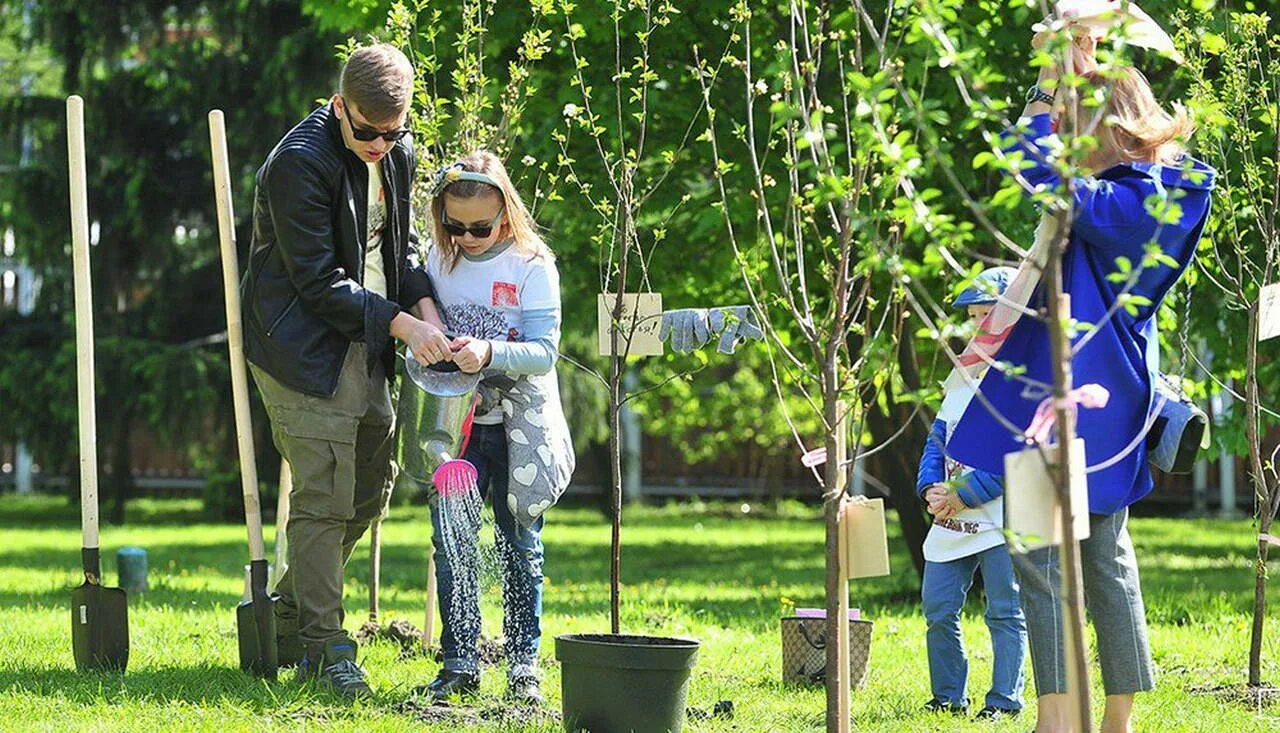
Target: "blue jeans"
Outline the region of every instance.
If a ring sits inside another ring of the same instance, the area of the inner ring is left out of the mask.
[[[985,619],[991,635],[994,659],[992,685],[986,696],[985,705],[1008,711],[1021,710],[1024,683],[1023,664],[1027,642],[1026,625],[1009,554],[1005,545],[1001,544],[970,556],[947,562],[926,562],[922,591],[924,611],[928,623],[927,646],[932,692],[935,699],[951,705],[968,705],[966,691],[968,668],[959,622],[960,614],[977,568],[981,567],[987,599]]]
[[[495,536],[503,577],[504,635],[510,675],[534,674],[541,632],[543,546],[539,536],[544,522],[540,516],[531,528],[521,527],[512,516],[507,501],[509,476],[506,435],[503,425],[477,425],[473,426],[464,458],[476,466],[481,497],[490,496],[495,518]],[[472,610],[465,619],[453,619],[453,573],[441,542],[442,536],[438,506],[432,506],[433,540],[439,606],[442,619],[440,642],[446,671],[478,672],[478,642],[480,631],[479,597],[459,599]]]

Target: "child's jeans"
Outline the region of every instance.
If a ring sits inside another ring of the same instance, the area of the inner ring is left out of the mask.
[[[490,495],[495,517],[495,536],[503,577],[504,635],[510,676],[516,677],[535,674],[541,631],[543,546],[539,537],[543,522],[540,516],[530,529],[519,526],[510,512],[507,499],[509,480],[506,437],[503,425],[476,425],[473,429],[464,457],[476,466],[481,496]],[[446,553],[440,543],[443,536],[438,505],[432,506],[433,539],[440,612],[442,617],[441,642],[445,670],[478,672],[478,640],[480,632],[479,598],[461,599],[471,608],[464,619],[453,618],[453,576]]]
[[[959,623],[960,614],[977,568],[981,567],[987,599],[985,619],[991,635],[994,661],[992,685],[986,696],[985,705],[1008,711],[1021,710],[1024,681],[1023,665],[1027,641],[1026,626],[1008,549],[1002,544],[970,556],[947,562],[926,562],[922,591],[924,611],[928,624],[927,647],[933,697],[946,704],[968,706],[966,691],[968,666]]]

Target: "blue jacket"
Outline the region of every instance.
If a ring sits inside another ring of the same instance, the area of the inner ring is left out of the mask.
[[[936,419],[933,423],[921,456],[916,490],[919,497],[923,498],[925,489],[934,484],[947,482],[945,446],[946,426],[944,420]],[[957,492],[962,502],[969,508],[975,508],[1003,495],[1004,486],[1000,476],[988,472],[975,470],[964,476],[957,487]]]
[[[1155,316],[1160,303],[1192,260],[1209,212],[1215,170],[1196,159],[1188,159],[1188,167],[1128,162],[1108,169],[1096,177],[1075,180],[1075,217],[1063,263],[1064,290],[1071,295],[1071,315],[1081,323],[1102,324],[1072,361],[1074,386],[1097,382],[1110,390],[1111,398],[1106,408],[1079,410],[1078,433],[1085,440],[1088,465],[1098,465],[1123,451],[1142,432],[1152,403],[1153,379],[1160,362]],[[947,446],[950,455],[977,469],[1003,474],[1003,455],[1023,447],[976,399],[963,414]],[[1144,441],[1110,467],[1088,474],[1089,511],[1096,514],[1112,514],[1142,498],[1153,489]],[[1027,378],[1052,383],[1049,340],[1046,325],[1033,317],[1020,318],[996,358],[1025,368]],[[1028,427],[1042,394],[992,368],[982,380],[981,389],[996,409],[1017,426]],[[1178,263],[1176,267],[1157,265],[1142,272],[1132,292],[1151,301],[1131,315],[1122,308],[1104,322],[1105,314],[1125,285],[1107,280],[1119,257],[1126,257],[1137,269],[1151,241]],[[1051,133],[1048,114],[1030,118],[1030,133],[1012,146],[1039,147],[1040,154],[1028,152],[1024,175],[1031,184],[1053,188],[1062,184],[1055,171],[1042,160],[1049,150],[1040,140]],[[1148,198],[1165,194],[1181,210],[1176,222],[1160,225],[1146,209]],[[1044,306],[1043,287],[1032,296],[1030,307]],[[1073,344],[1087,335],[1083,331],[1072,338]]]

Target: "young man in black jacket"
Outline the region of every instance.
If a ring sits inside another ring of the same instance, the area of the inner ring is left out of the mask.
[[[246,354],[270,416],[274,441],[290,464],[295,477],[288,525],[289,569],[278,584],[277,620],[280,665],[298,665],[298,679],[318,679],[348,698],[370,692],[355,656],[356,643],[342,628],[343,567],[357,540],[389,501],[393,416],[387,378],[395,373],[394,338],[406,344],[420,362],[433,363],[451,356],[433,304],[430,279],[418,264],[410,208],[410,191],[414,176],[414,152],[405,127],[413,89],[413,69],[399,49],[381,44],[358,49],[343,67],[339,92],[285,135],[258,171],[249,266],[242,284]]]

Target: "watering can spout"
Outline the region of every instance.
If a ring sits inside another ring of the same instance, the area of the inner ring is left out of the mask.
[[[464,428],[473,407],[480,375],[461,373],[453,364],[422,366],[407,352],[404,357],[397,416],[398,429],[396,451],[399,470],[396,490],[414,491],[440,489],[443,476],[448,474],[446,467],[465,462],[457,459],[462,453],[467,432]]]

